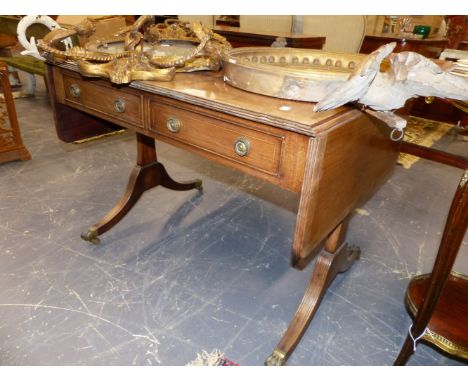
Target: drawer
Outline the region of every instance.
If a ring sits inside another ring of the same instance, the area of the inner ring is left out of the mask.
[[[72,106],[78,106],[82,109],[85,109],[102,118],[114,122],[121,121],[139,126],[143,126],[143,106],[142,97],[133,93],[126,89],[115,89],[108,85],[91,80],[87,81],[75,76],[63,75],[63,85],[64,101]]]
[[[209,155],[214,155],[256,170],[277,177],[281,176],[281,167],[283,151],[284,136],[273,132],[274,128],[268,128],[264,131],[248,125],[239,119],[231,117],[227,121],[225,115],[218,115],[218,112],[202,110],[187,104],[184,109],[172,105],[169,99],[159,98],[150,100],[150,119],[149,130],[154,132],[170,141],[174,141],[184,146],[188,146],[197,151],[202,151]]]

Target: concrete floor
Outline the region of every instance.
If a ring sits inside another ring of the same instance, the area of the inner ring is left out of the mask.
[[[80,239],[81,231],[101,218],[122,195],[135,157],[134,135],[129,133],[79,145],[62,143],[56,138],[50,106],[42,85],[34,99],[21,99],[16,102],[23,139],[34,159],[27,162],[11,162],[0,166],[0,365],[184,365],[196,358],[197,353],[219,349],[231,360],[243,365],[261,365],[280,339],[300,301],[314,263],[301,272],[290,267],[290,247],[298,199],[296,195],[170,146],[158,142],[158,156],[176,180],[204,179],[204,191],[175,192],[160,187],[148,192],[124,220],[103,237],[100,246],[91,245]],[[314,320],[289,361],[288,365],[391,365],[398,354],[411,322],[403,302],[407,284],[413,276],[430,271],[441,236],[449,205],[461,175],[461,170],[421,160],[408,170],[396,166],[394,175],[351,220],[348,241],[361,247],[362,257],[347,273],[339,275],[327,293]],[[459,363],[420,343],[408,365],[459,365]],[[435,147],[466,155],[466,144],[446,135]],[[461,248],[455,269],[468,274],[467,241]]]

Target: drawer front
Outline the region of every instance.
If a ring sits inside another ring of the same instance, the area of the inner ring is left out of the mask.
[[[155,100],[150,100],[150,119],[149,130],[167,138],[192,147],[230,160],[254,169],[277,177],[281,176],[281,166],[283,151],[284,136],[270,132],[257,130],[239,121],[224,121],[222,116],[217,116],[216,112],[202,113],[189,105],[183,109],[174,106],[162,98]]]
[[[63,75],[63,82],[65,103],[76,105],[87,109],[97,115],[105,119],[117,120],[133,124],[141,127],[143,124],[143,118],[142,97],[131,93],[123,89],[116,90],[111,87],[92,81],[85,81],[79,78],[73,76]]]

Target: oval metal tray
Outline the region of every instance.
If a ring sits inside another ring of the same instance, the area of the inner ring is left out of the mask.
[[[308,49],[261,47],[233,48],[224,58],[224,81],[233,86],[247,91],[279,98],[304,101],[317,102],[326,94],[343,84],[347,80],[354,70],[368,55],[362,54],[339,53]]]

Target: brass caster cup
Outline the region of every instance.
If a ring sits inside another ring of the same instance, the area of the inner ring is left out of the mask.
[[[285,354],[278,350],[274,350],[273,353],[264,361],[265,366],[282,366],[286,364],[287,359],[285,356]]]
[[[84,240],[96,245],[100,243],[100,240],[98,236],[97,230],[96,230],[93,228],[89,228],[89,229],[81,234],[81,238]]]
[[[203,184],[202,180],[195,180],[195,184],[194,188],[200,191],[204,190],[203,189]]]

